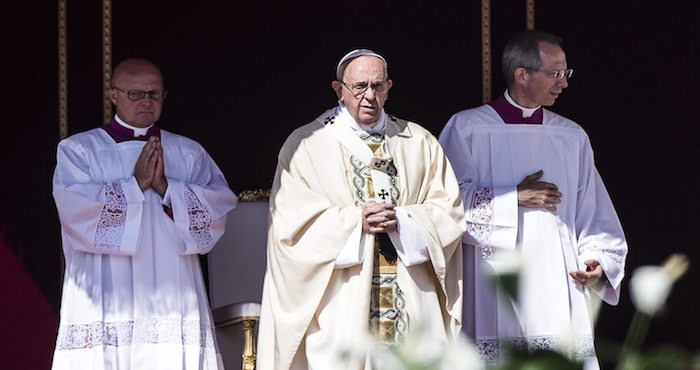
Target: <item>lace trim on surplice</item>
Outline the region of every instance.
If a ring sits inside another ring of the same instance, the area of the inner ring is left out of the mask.
[[[470,218],[467,223],[467,231],[472,238],[476,241],[477,245],[480,249],[482,259],[488,259],[493,253],[493,248],[489,243],[493,231],[494,195],[493,191],[490,187],[477,188],[471,207]]]
[[[194,240],[197,246],[197,249],[202,250],[207,248],[214,242],[210,232],[210,228],[212,221],[208,212],[196,195],[191,189],[185,189],[185,200],[187,207],[189,222],[189,231],[190,235]]]
[[[515,350],[520,352],[551,351],[556,351],[576,360],[580,361],[586,358],[595,357],[595,349],[592,335],[584,335],[569,341],[557,336],[547,336],[520,338],[478,339],[475,344],[482,360],[487,363],[492,363],[508,355],[508,351]]]
[[[178,318],[156,318],[152,319],[134,320],[112,322],[95,322],[88,324],[60,325],[58,332],[56,346],[56,350],[68,350],[87,349],[100,346],[113,346],[118,347],[129,346],[133,344],[177,344],[200,347],[200,353],[207,348],[215,348],[216,340],[213,328],[207,324],[203,324],[197,320],[182,320]]]
[[[579,249],[579,254],[582,254],[586,252],[596,252],[601,253],[614,261],[618,264],[623,264],[625,260],[626,253],[623,249],[603,248],[596,248],[595,246],[587,245]]]
[[[119,182],[114,182],[105,186],[105,203],[100,214],[95,235],[94,242],[97,249],[114,251],[119,249],[126,222],[127,204],[123,190]]]

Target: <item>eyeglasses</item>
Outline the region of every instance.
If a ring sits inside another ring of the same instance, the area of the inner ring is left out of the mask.
[[[573,76],[573,72],[574,72],[573,68],[568,68],[570,69],[563,70],[559,70],[539,71],[539,70],[536,72],[541,72],[549,77],[560,80],[565,78],[569,79]]]
[[[355,97],[358,97],[362,95],[370,88],[377,94],[382,94],[388,90],[388,81],[375,82],[371,84],[367,84],[366,82],[360,82],[352,84],[349,84],[341,80],[337,80],[350,90]]]
[[[168,91],[156,90],[147,91],[137,90],[127,90],[116,87],[111,87],[117,90],[126,94],[127,98],[132,101],[139,101],[143,99],[148,95],[151,100],[156,101],[164,100],[168,93]]]

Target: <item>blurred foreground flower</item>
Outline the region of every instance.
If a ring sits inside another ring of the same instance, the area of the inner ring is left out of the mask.
[[[650,316],[656,315],[664,306],[673,284],[677,280],[686,272],[689,263],[687,257],[681,254],[673,254],[664,262],[662,266],[642,266],[637,268],[634,272],[629,284],[631,297],[633,303],[638,311]]]
[[[522,257],[520,251],[499,248],[495,248],[492,256],[484,266],[484,273],[497,283],[504,292],[516,302],[518,297],[519,278],[522,267]]]
[[[651,360],[646,356],[642,355],[640,351],[641,346],[647,334],[651,318],[659,312],[664,306],[673,284],[687,271],[689,263],[687,256],[680,254],[672,254],[660,267],[654,266],[643,266],[635,269],[629,285],[631,298],[637,310],[632,320],[620,353],[616,370],[636,370],[656,367],[645,367]],[[669,361],[665,361],[665,369],[676,368]]]
[[[372,369],[381,370],[480,370],[486,368],[475,348],[464,338],[460,335],[457,339],[444,344],[439,343],[419,330],[415,330],[408,335],[405,342],[396,344],[378,344],[375,351],[370,353],[372,360]]]
[[[477,351],[461,333],[457,339],[446,342],[442,339],[437,339],[431,333],[435,332],[430,328],[418,326],[409,330],[403,342],[394,344],[382,343],[372,336],[356,339],[349,338],[345,348],[338,355],[338,369],[342,369],[342,364],[357,363],[369,358],[371,363],[371,369],[380,370],[480,370],[486,368]]]
[[[489,274],[500,276],[507,275],[519,275],[522,265],[522,257],[520,252],[516,250],[504,249],[499,248],[493,251],[492,258],[489,259],[489,263],[492,268],[492,271],[488,271]]]
[[[441,370],[451,370],[455,369],[474,370],[484,369],[485,367],[478,352],[462,334],[457,339],[449,343],[444,349],[439,368]]]

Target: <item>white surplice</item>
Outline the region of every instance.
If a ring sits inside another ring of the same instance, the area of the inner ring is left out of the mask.
[[[333,127],[340,114],[338,108],[327,111],[312,122],[294,131],[282,147],[270,199],[270,222],[268,234],[267,268],[264,285],[258,342],[257,369],[362,369],[370,366],[361,357],[352,362],[337,361],[353,342],[366,340],[369,335],[369,317],[374,257],[374,248],[359,249],[363,255],[357,258],[358,263],[347,267],[337,265],[338,257],[361,222],[361,209],[356,202],[355,191],[361,191],[363,178],[358,176],[369,165],[352,154],[351,143],[344,144]],[[409,330],[421,326],[435,343],[445,343],[459,333],[461,314],[461,253],[460,242],[465,226],[463,208],[456,179],[437,139],[426,130],[414,123],[388,116],[385,131],[387,146],[397,170],[398,190],[397,209],[402,208],[413,221],[426,244],[429,261],[408,266],[399,259],[397,265],[398,284],[405,295]],[[365,235],[369,246],[374,245],[374,235]],[[346,140],[361,140],[350,132]]]
[[[485,105],[454,114],[440,135],[440,140],[459,180],[467,215],[467,229],[463,241],[465,284],[463,331],[474,340],[486,362],[496,361],[509,345],[524,349],[558,349],[577,359],[585,361],[588,368],[596,368],[590,290],[577,285],[569,275],[571,271],[587,269],[583,261],[590,259],[598,260],[610,283],[591,289],[607,303],[615,305],[618,301],[627,250],[624,234],[610,198],[595,167],[593,153],[587,134],[575,122],[544,109],[543,124],[506,124],[491,106]],[[555,212],[518,206],[516,186],[527,176],[543,169],[543,176],[540,180],[556,184],[563,196]],[[497,289],[485,273],[496,264],[500,249],[520,251],[522,258],[518,303],[514,303]]]
[[[222,173],[204,149],[193,140],[161,129],[161,136],[168,187],[164,199],[151,188],[142,192],[133,175],[134,166],[146,141],[128,141],[117,143],[102,129],[98,128],[71,136],[58,144],[53,193],[61,223],[65,265],[59,328],[52,369],[219,369],[223,367],[216,341],[198,256],[211,250],[224,231],[227,213],[236,206],[237,198],[229,188]],[[164,210],[163,203],[172,207],[172,219]]]

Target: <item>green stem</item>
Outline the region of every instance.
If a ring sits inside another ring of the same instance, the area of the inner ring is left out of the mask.
[[[639,356],[640,348],[648,332],[651,317],[636,311],[629,328],[618,360],[616,370],[622,370],[633,369],[636,367],[632,361]]]

